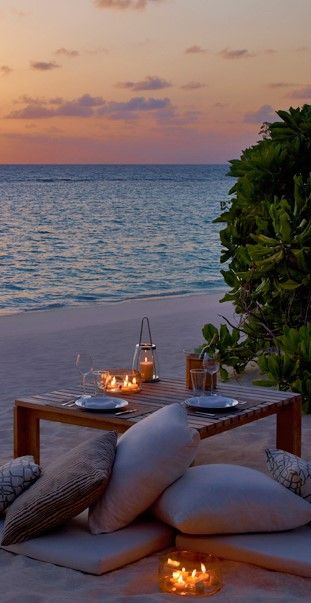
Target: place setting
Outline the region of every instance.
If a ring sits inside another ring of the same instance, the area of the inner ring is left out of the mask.
[[[231,412],[237,410],[239,406],[244,405],[236,399],[219,394],[215,391],[215,387],[217,379],[217,373],[219,369],[219,360],[216,354],[209,353],[204,353],[200,368],[190,368],[190,379],[193,395],[183,402],[184,407],[195,416],[199,416],[213,418],[223,417],[223,413]]]
[[[82,411],[94,413],[110,413],[116,416],[131,414],[140,410],[136,405],[124,398],[118,397],[118,395],[127,395],[141,391],[141,380],[139,372],[126,369],[117,369],[114,371],[95,369],[92,356],[87,352],[78,352],[75,359],[75,365],[80,375],[80,379],[82,388],[82,395],[75,399],[63,404],[64,407],[76,408]]]
[[[138,402],[126,400],[127,396],[131,397],[141,391],[143,383],[153,383],[159,381],[158,370],[158,363],[156,353],[156,346],[152,340],[149,321],[148,317],[143,317],[141,323],[139,341],[135,346],[132,364],[132,368],[119,368],[99,369],[95,367],[92,355],[87,351],[81,351],[76,354],[75,361],[75,366],[80,376],[82,395],[76,399],[63,403],[63,406],[72,408],[77,407],[80,411],[110,413],[117,416],[135,413],[142,414],[150,412],[150,407]],[[143,336],[146,329],[148,333],[147,340],[143,340]]]

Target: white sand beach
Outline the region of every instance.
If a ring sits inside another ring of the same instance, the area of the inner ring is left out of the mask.
[[[221,294],[214,294],[131,301],[113,304],[102,304],[4,316],[0,316],[0,462],[6,462],[12,455],[13,402],[16,397],[78,385],[78,375],[74,365],[75,352],[83,349],[91,352],[97,367],[130,366],[135,344],[138,340],[142,316],[149,316],[153,339],[157,346],[161,376],[182,376],[184,372],[184,349],[191,348],[202,342],[201,329],[205,322],[222,322],[221,315],[234,319],[232,306],[228,303],[220,304]],[[173,601],[173,596],[158,592],[157,584],[157,556],[154,555],[122,569],[99,577],[91,576],[0,551],[1,583],[1,601],[7,603],[86,602]],[[250,565],[223,561],[224,589],[214,597],[215,603],[279,601],[283,603],[291,601],[310,601],[310,580],[266,570]],[[196,459],[196,464],[221,462],[242,464],[265,471],[265,447],[275,445],[275,420],[268,418],[203,441]],[[42,464],[90,435],[87,429],[48,423],[42,428]],[[311,415],[303,417],[303,458],[311,459]]]

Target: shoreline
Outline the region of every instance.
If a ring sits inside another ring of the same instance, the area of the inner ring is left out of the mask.
[[[192,297],[210,295],[224,295],[228,289],[228,287],[216,287],[207,291],[195,292],[158,294],[142,295],[138,297],[132,297],[105,301],[103,300],[76,303],[65,305],[54,305],[43,307],[22,309],[6,307],[8,308],[0,308],[0,318],[10,316],[15,316],[21,314],[55,311],[68,309],[92,307],[100,305],[110,305],[121,304],[139,301],[161,300],[176,298]]]
[[[139,316],[139,312],[143,314],[149,311],[154,316],[173,314],[181,311],[190,313],[192,306],[195,313],[200,312],[207,306],[215,313],[215,304],[219,306],[219,310],[224,309],[228,312],[231,307],[230,315],[234,314],[232,303],[226,302],[220,303],[219,301],[227,291],[219,289],[203,293],[127,299],[114,302],[98,302],[65,306],[53,308],[12,312],[7,314],[0,314],[0,326],[3,334],[9,334],[10,327],[14,327],[17,320],[18,327],[24,329],[36,327],[48,327],[48,324],[57,329],[64,319],[70,318],[73,325],[77,326],[82,322],[86,326],[98,323],[103,324],[110,322],[122,321]],[[213,320],[206,320],[207,323]],[[119,312],[121,309],[121,317]]]

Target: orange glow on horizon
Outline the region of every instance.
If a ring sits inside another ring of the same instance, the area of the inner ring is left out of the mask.
[[[69,0],[65,3],[38,2],[18,3],[13,10],[11,0],[3,0],[0,15],[3,33],[0,40],[1,120],[0,143],[0,163],[221,163],[239,155],[242,149],[256,142],[261,123],[275,119],[275,110],[310,103],[311,93],[309,70],[311,50],[308,27],[311,15],[311,6],[308,0],[297,0],[294,6],[289,0],[278,1],[264,8],[262,1],[230,3],[226,0],[211,3],[204,0],[146,0],[137,6],[134,0],[125,4],[115,1],[112,9],[107,2]]]

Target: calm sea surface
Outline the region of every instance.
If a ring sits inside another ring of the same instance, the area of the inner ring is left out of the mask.
[[[220,202],[227,199],[233,180],[226,176],[228,166],[216,165],[165,165],[97,165],[5,166],[0,167],[0,313],[44,309],[103,301],[118,301],[126,299],[206,292],[224,287],[219,264],[220,246],[218,233],[220,226],[213,224],[213,220],[220,212]]]

